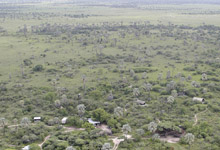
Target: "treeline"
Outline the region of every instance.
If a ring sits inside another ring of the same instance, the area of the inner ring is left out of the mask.
[[[66,2],[81,3],[85,3],[87,2],[95,4],[94,3],[94,2],[101,3],[106,2],[110,2],[116,4],[122,3],[137,4],[139,3],[144,4],[220,4],[220,1],[218,0],[158,0],[154,1],[150,0],[119,0],[121,1],[115,0],[82,0],[78,1],[72,0],[0,0],[0,2],[9,3],[36,3],[48,1],[49,2]]]

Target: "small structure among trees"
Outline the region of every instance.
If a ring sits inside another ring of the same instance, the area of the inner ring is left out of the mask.
[[[193,101],[197,101],[203,103],[205,102],[205,99],[204,98],[194,97],[193,96]]]
[[[89,123],[95,125],[93,126],[97,126],[101,124],[100,123],[99,121],[93,121],[92,118],[88,118],[88,121]]]
[[[34,117],[34,122],[41,121],[41,117]]]
[[[68,118],[66,117],[64,117],[61,121],[62,124],[66,124]]]
[[[138,99],[137,98],[136,103],[142,106],[146,106],[146,102]]]
[[[24,150],[30,150],[30,146],[28,145],[23,148],[21,149]]]

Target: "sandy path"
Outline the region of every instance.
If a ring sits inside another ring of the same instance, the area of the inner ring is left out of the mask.
[[[66,130],[63,132],[67,133],[68,132],[77,131],[81,131],[86,130],[84,128],[80,128],[70,127],[62,127]],[[49,140],[48,139],[52,136],[51,135],[47,135],[49,136],[45,137],[44,141],[42,143],[38,144],[40,146],[41,150],[43,150],[42,147],[45,142]]]
[[[84,131],[85,129],[84,128],[80,128],[70,127],[62,127],[66,130],[63,132],[68,133],[66,132],[79,131]]]
[[[208,109],[209,108],[205,108],[207,109],[194,115],[194,119],[195,119],[193,126],[197,125],[198,121],[198,115],[207,111]]]
[[[117,137],[113,139],[112,138],[114,145],[114,146],[112,150],[117,150],[118,147],[121,142],[125,140],[123,139],[118,139],[118,137]]]
[[[180,138],[171,136],[166,136],[168,137],[162,137],[161,136],[160,141],[164,141],[170,143],[176,143],[180,141]]]
[[[42,149],[40,150],[43,150],[42,147],[45,142],[49,139],[51,135],[47,135],[49,136],[45,137],[44,141],[41,143],[37,145]]]
[[[124,141],[124,139],[120,139],[117,137],[113,138],[112,140],[114,144],[114,145],[112,149],[113,150],[117,150],[120,143]],[[125,135],[124,133],[124,136],[128,139],[135,139],[131,137],[133,136],[131,135]]]

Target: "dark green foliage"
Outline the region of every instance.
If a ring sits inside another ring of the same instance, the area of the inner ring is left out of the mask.
[[[33,62],[29,59],[27,59],[23,60],[23,61],[26,66],[30,66],[32,63]]]
[[[33,71],[37,72],[41,72],[43,70],[43,66],[41,65],[36,65],[33,69]]]

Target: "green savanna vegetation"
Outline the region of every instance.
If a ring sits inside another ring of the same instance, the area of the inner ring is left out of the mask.
[[[111,150],[188,150],[220,150],[220,25],[220,5],[214,0],[207,4],[205,0],[203,4],[177,3],[154,3],[139,1],[81,1],[16,1],[10,0],[6,1],[2,0],[0,4],[0,150],[19,150],[27,145],[32,150]],[[88,118],[99,121],[102,126],[95,126],[88,122]],[[68,117],[66,123],[60,123],[64,117]],[[33,117],[41,117],[40,121],[36,121]],[[117,145],[118,139],[122,140]]]

